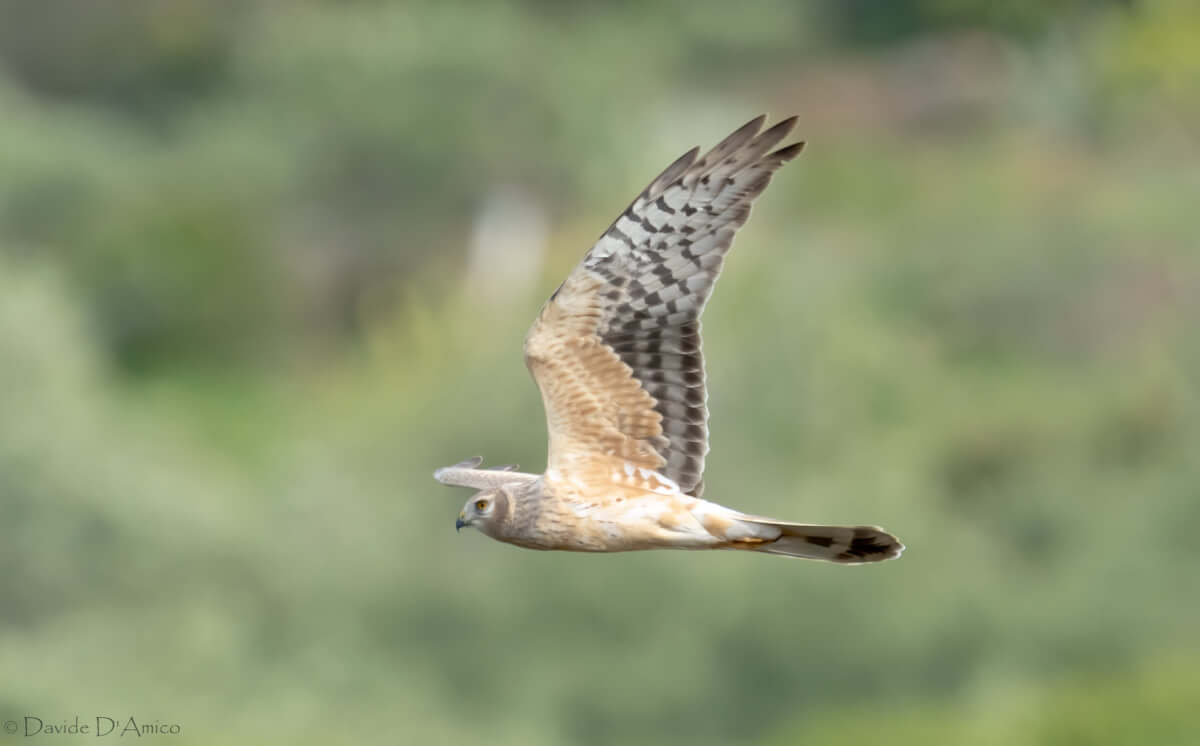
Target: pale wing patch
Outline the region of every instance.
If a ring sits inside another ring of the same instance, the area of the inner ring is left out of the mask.
[[[574,471],[582,468],[581,458],[591,459],[598,456],[653,469],[661,468],[665,460],[654,447],[661,442],[661,416],[654,409],[654,399],[633,379],[628,366],[594,333],[598,312],[586,306],[587,301],[596,297],[594,286],[600,282],[586,274],[574,273],[564,284],[564,300],[577,302],[577,306],[552,302],[546,304],[527,338],[525,347],[526,361],[541,391],[547,419],[549,449],[548,468]]]

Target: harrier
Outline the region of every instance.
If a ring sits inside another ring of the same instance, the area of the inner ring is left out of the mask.
[[[743,125],[701,158],[696,147],[667,167],[617,218],[544,305],[524,341],[525,360],[541,392],[548,426],[548,464],[543,475],[516,472],[514,467],[482,468],[479,457],[434,472],[441,483],[478,489],[459,514],[455,527],[473,526],[494,539],[530,549],[606,552],[652,549],[736,549],[842,563],[863,563],[896,558],[905,547],[892,535],[874,526],[843,527],[794,523],[743,513],[703,499],[702,475],[708,447],[708,414],[699,320],[737,229],[747,221],[753,200],[765,189],[776,170],[802,152],[802,141],[776,149],[797,123],[794,116],[763,131],[763,115]]]

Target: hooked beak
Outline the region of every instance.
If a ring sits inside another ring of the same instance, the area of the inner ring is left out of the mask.
[[[456,520],[455,525],[456,532],[462,530],[460,529],[464,526],[468,524],[464,519],[464,514],[460,513]]]

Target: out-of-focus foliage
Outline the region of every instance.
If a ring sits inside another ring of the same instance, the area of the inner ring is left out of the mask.
[[[880,43],[919,35],[965,28],[972,29],[984,28],[1020,38],[1036,37],[1055,27],[1071,25],[1088,20],[1089,14],[1132,5],[1128,0],[1008,0],[1004,2],[990,2],[986,0],[893,0],[887,3],[876,0],[847,0],[843,2],[824,3],[825,12],[837,21],[832,27],[842,39],[852,42]]]
[[[1102,4],[895,3],[869,12],[841,3],[806,5],[765,0],[737,15],[720,2],[570,7],[500,4],[297,3],[284,12],[258,3],[5,1],[0,7],[0,106],[5,110],[5,144],[0,153],[0,233],[11,251],[51,251],[66,259],[112,355],[134,371],[182,360],[258,360],[360,331],[362,299],[401,296],[424,269],[463,244],[471,214],[495,183],[514,183],[541,193],[559,213],[601,195],[634,172],[627,159],[588,156],[628,151],[631,119],[667,118],[669,111],[714,114],[698,102],[714,92],[735,101],[788,91],[789,71],[825,64],[834,41],[883,23],[888,38],[941,28],[941,21],[1011,30],[1038,31],[1057,42],[1007,49],[1004,74],[1057,77],[1037,90],[1057,98],[1048,115],[1072,115],[1090,127],[1113,118],[1101,108],[1133,100],[1138,120],[1148,102],[1180,129],[1195,124],[1195,12],[1186,4],[1152,4],[1125,11]],[[1073,34],[1054,34],[1064,20],[1099,17]]]
[[[1196,738],[1195,704],[1200,694],[1200,677],[1195,676],[1196,659],[1189,657],[1167,662],[1155,660],[1143,670],[1086,680],[1052,679],[1041,690],[1003,685],[981,692],[971,692],[948,705],[909,704],[903,707],[863,708],[815,717],[782,730],[779,737],[766,743],[870,742],[887,733],[887,741],[897,746],[968,743],[984,746],[1019,743],[1035,746],[1141,746],[1148,743],[1188,743]]]
[[[897,743],[1137,744],[1197,740],[1195,635],[1200,509],[1200,260],[1194,211],[1200,188],[1200,17],[1190,3],[853,3],[687,3],[89,3],[0,1],[0,638],[0,720],[123,717],[182,724],[181,743],[784,743],[882,739]],[[696,142],[709,144],[761,110],[800,114],[808,151],[778,176],[740,239],[705,319],[713,427],[707,496],[752,511],[811,521],[879,522],[911,547],[899,563],[848,569],[734,554],[656,553],[593,557],[517,551],[450,528],[464,494],[432,483],[432,468],[475,454],[540,470],[544,445],[539,399],[521,363],[520,340],[540,301],[655,170]],[[517,191],[547,216],[551,248],[533,256],[535,282],[495,296],[478,292],[490,274],[470,252],[474,224],[495,193]]]

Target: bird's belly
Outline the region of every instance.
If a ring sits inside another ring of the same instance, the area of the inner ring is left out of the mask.
[[[533,541],[512,542],[530,548],[586,552],[615,552],[667,548],[691,549],[708,548],[720,544],[721,540],[709,533],[690,511],[692,497],[685,500],[664,500],[662,496],[656,495],[646,500],[631,500],[590,509],[566,506],[559,510],[547,511],[539,518],[536,534]]]

